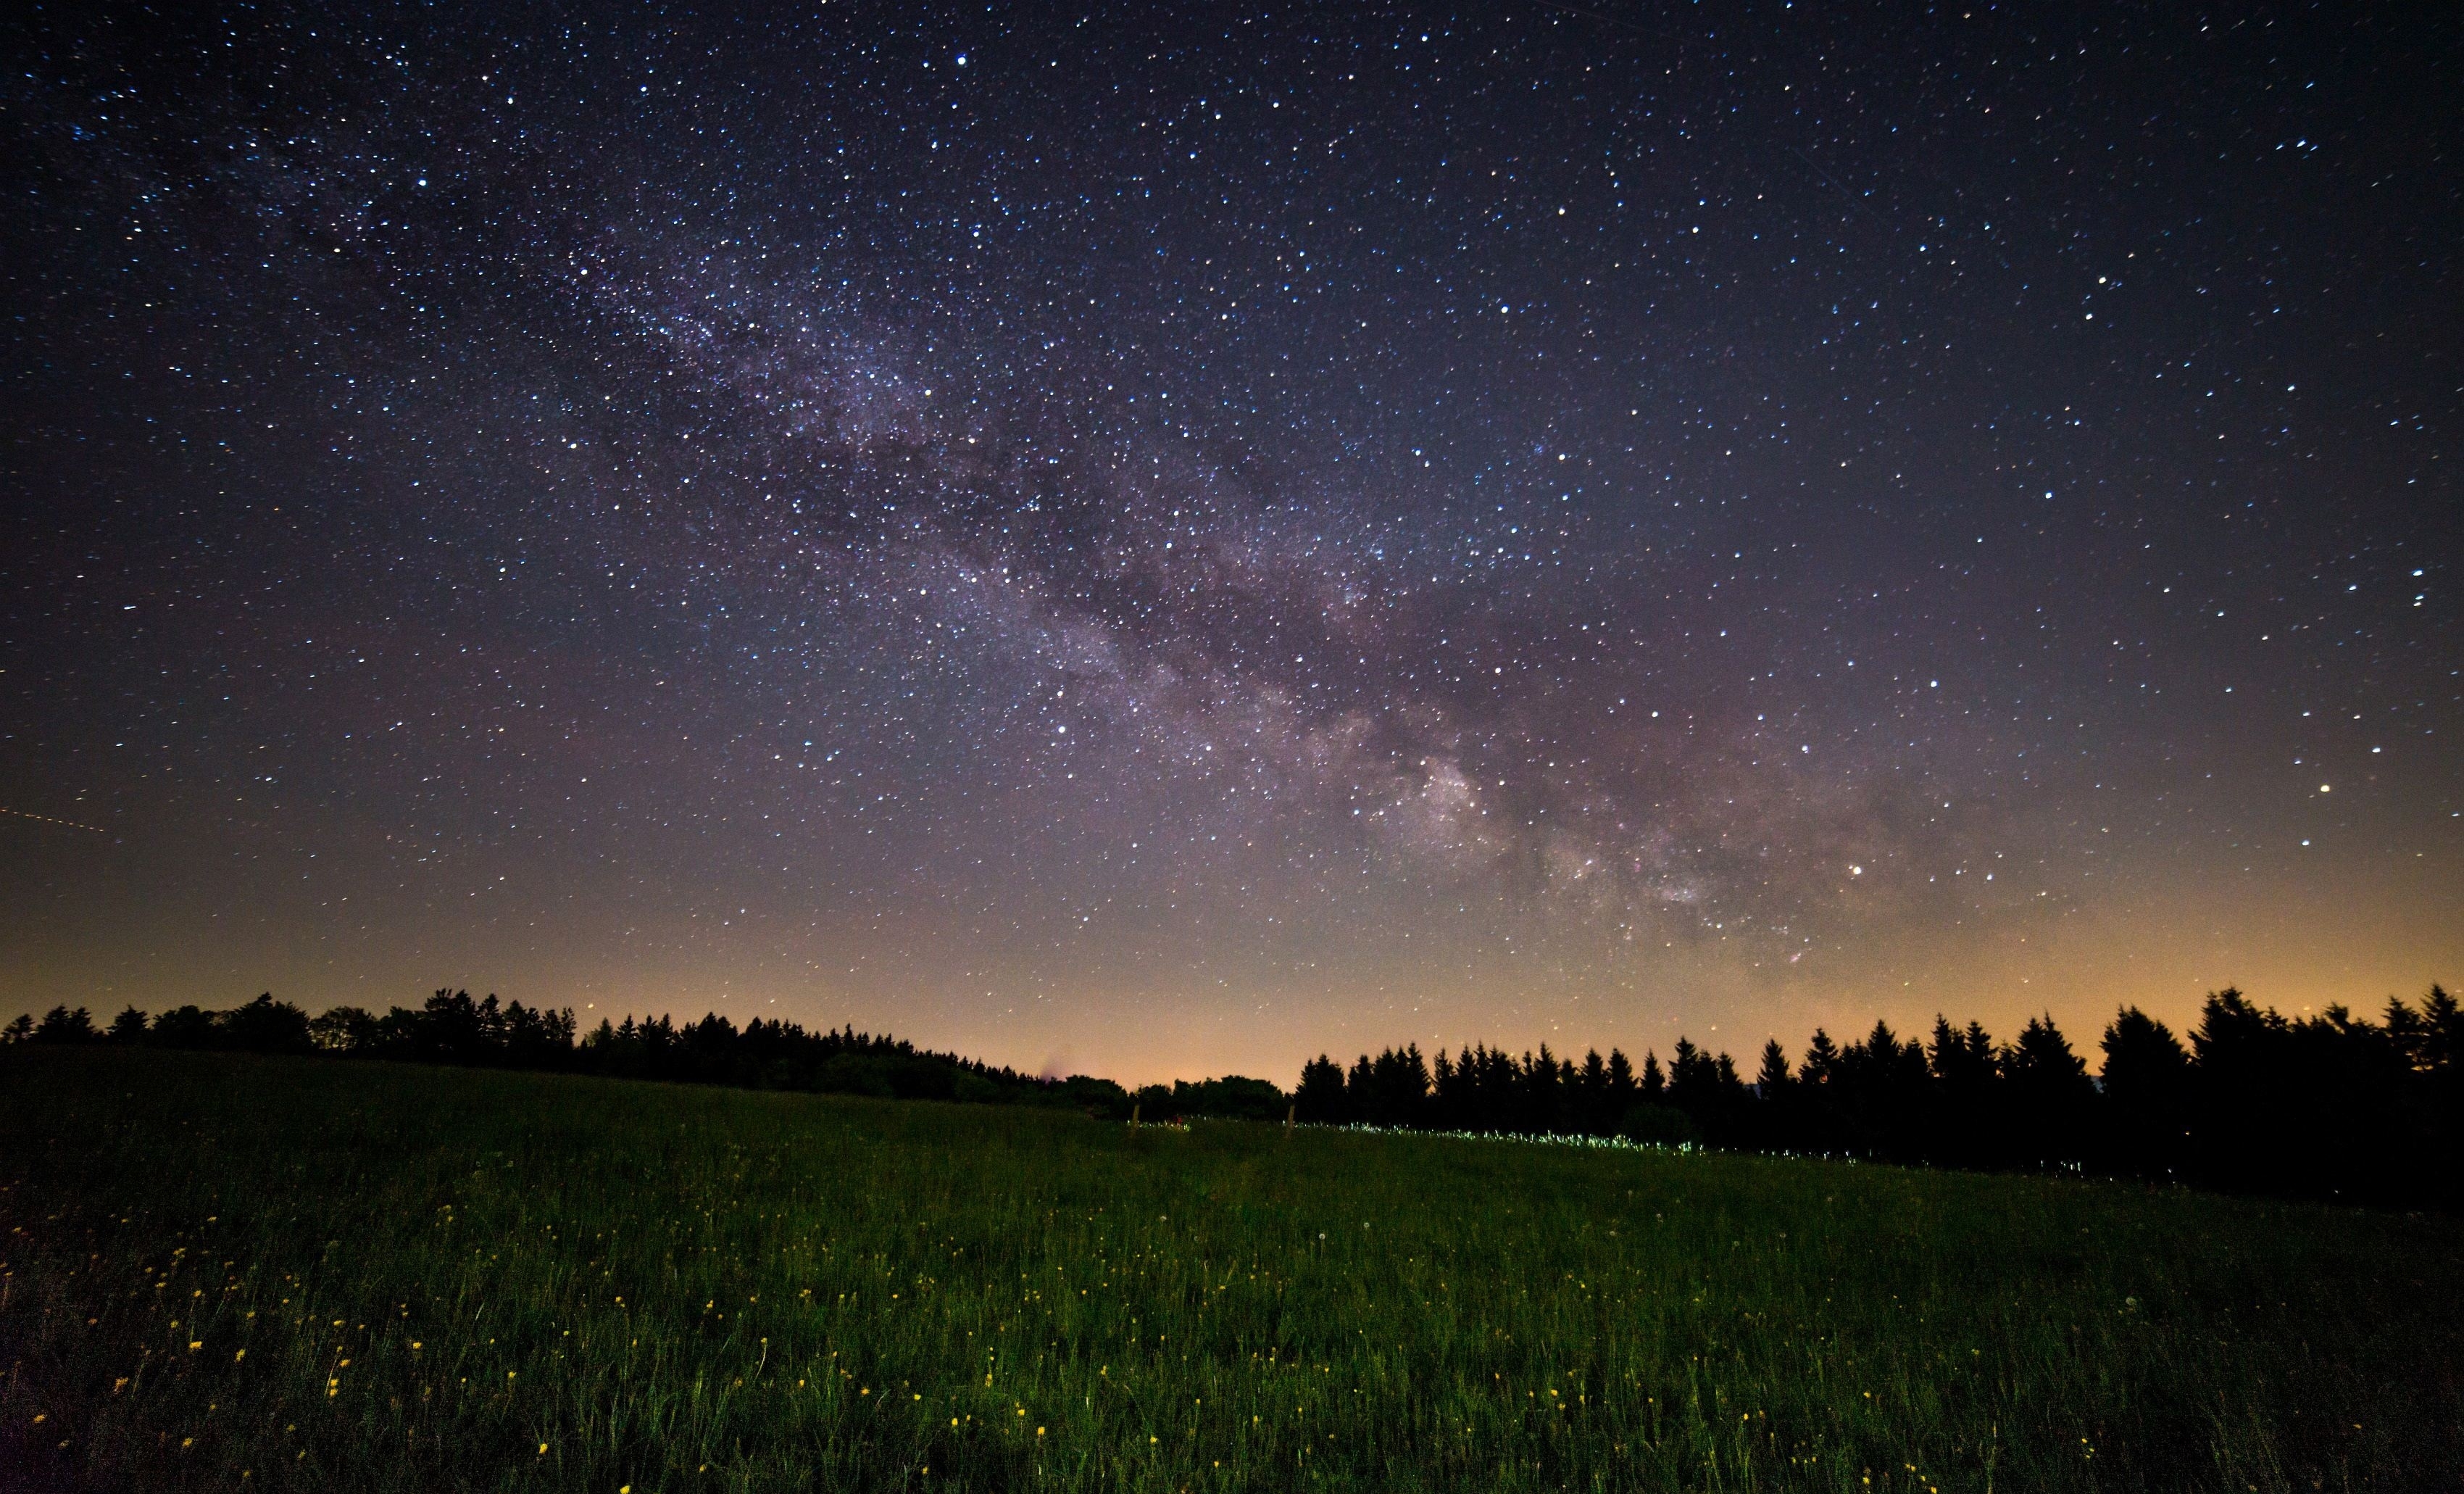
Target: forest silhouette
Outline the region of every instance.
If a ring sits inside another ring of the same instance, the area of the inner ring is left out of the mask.
[[[1760,1151],[1989,1170],[2094,1173],[2220,1189],[2454,1210],[2464,1193],[2464,1013],[2440,985],[2415,1006],[2392,998],[2375,1022],[2338,1006],[2291,1019],[2229,988],[2208,995],[2187,1043],[2136,1006],[2122,1008],[2103,1030],[2097,1075],[2049,1015],[2031,1019],[2010,1043],[1939,1017],[1927,1039],[1901,1038],[1883,1022],[1844,1046],[1819,1028],[1795,1061],[1772,1039],[1749,1080],[1729,1057],[1679,1039],[1664,1068],[1654,1051],[1637,1067],[1621,1050],[1561,1059],[1545,1044],[1521,1056],[1481,1044],[1426,1058],[1415,1044],[1357,1057],[1348,1068],[1324,1054],[1305,1065],[1294,1091],[1242,1075],[1131,1089],[1099,1077],[1038,1077],[877,1035],[757,1019],[740,1028],[717,1013],[679,1024],[663,1016],[578,1031],[573,1014],[440,989],[419,1008],[336,1007],[316,1018],[268,994],[226,1011],[186,1005],[151,1018],[131,1006],[100,1029],[82,1006],[18,1018],[0,1032],[8,1044],[144,1045],[522,1068],[687,1083],[963,1102],[1073,1107],[1102,1117],[1164,1122],[1196,1116]]]

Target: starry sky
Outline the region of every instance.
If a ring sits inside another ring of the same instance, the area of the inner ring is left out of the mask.
[[[31,6],[7,22],[0,140],[0,1006],[404,1002],[446,984],[579,1010],[847,1022],[1045,1072],[1291,1077],[1305,1057],[1401,1044],[1800,1045],[1810,1030],[2052,1012],[2085,1044],[2122,1000],[2179,1022],[2227,981],[2291,1011],[2464,981],[2464,637],[2457,607],[2464,24],[2451,8],[2348,6],[945,6],[830,0],[808,7]]]

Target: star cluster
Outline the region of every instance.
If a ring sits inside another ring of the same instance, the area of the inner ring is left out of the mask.
[[[2459,45],[2453,19],[2311,11],[1673,8],[938,8],[828,2],[803,13],[264,8],[230,15],[41,11],[11,23],[0,759],[9,898],[0,1003],[397,1000],[449,982],[581,1008],[852,1020],[1006,1061],[1144,1076],[1240,1066],[1282,1077],[1310,1052],[1396,1042],[1749,1043],[1828,1022],[2049,1011],[2090,1027],[2125,999],[2172,1016],[2229,979],[2292,1008],[2456,978],[2464,820],[2454,565]]]

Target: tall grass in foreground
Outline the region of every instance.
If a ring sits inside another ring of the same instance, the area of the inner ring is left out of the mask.
[[[751,1489],[2281,1489],[2453,1486],[2464,1481],[2464,1314],[2455,1290],[2464,1229],[2446,1221],[2066,1182],[1715,1155],[1652,1155],[1220,1124],[1139,1133],[1065,1114],[685,1088],[528,1075],[173,1054],[12,1055],[0,1068],[0,1472],[15,1487],[687,1490]]]

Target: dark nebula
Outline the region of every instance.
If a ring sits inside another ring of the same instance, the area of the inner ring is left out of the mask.
[[[444,984],[582,1009],[851,1021],[1005,1062],[1144,1077],[1242,1068],[1287,1082],[1303,1057],[1397,1042],[1757,1046],[1765,1034],[2052,1011],[2085,1040],[2122,1000],[2177,1021],[2228,980],[2293,1012],[2464,978],[2464,639],[2457,614],[2464,36],[2439,7],[1661,7],[947,8],[833,1],[809,8],[34,7],[7,22],[0,330],[0,1007],[410,1001]]]

